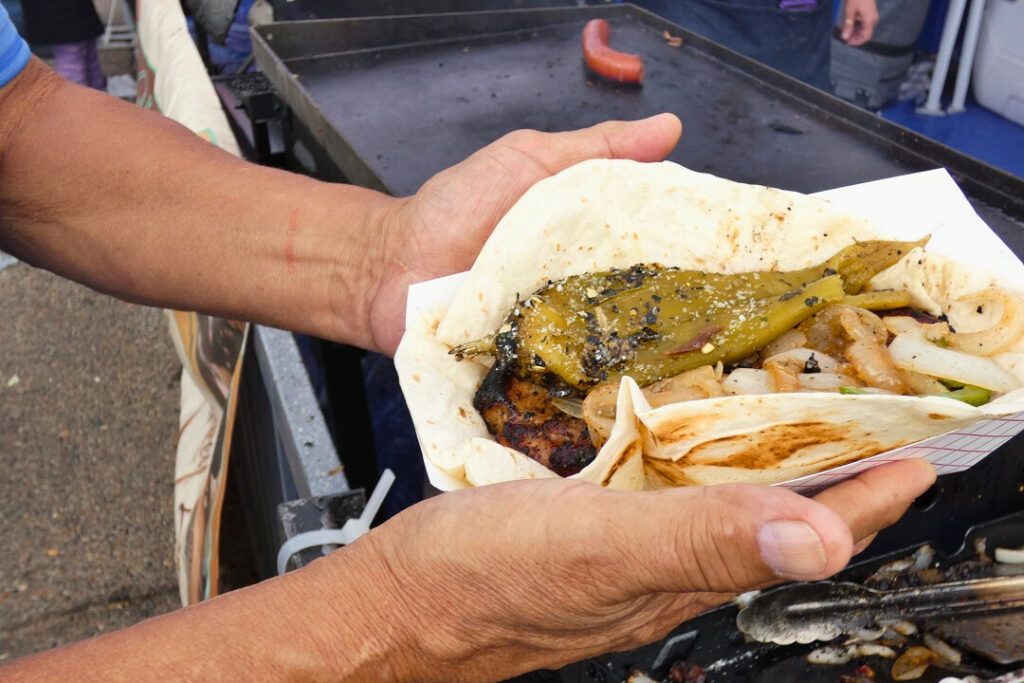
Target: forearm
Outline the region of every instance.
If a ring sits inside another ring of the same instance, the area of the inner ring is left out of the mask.
[[[246,163],[224,152],[166,118],[59,80],[35,60],[11,87],[5,106],[5,122],[12,121],[11,111],[31,104],[31,109],[0,140],[0,207],[3,219],[1,246],[27,261],[128,300],[258,321],[368,346],[373,344],[367,325],[368,292],[375,287],[383,256],[381,227],[394,199],[361,188],[323,183],[305,177]]]
[[[380,583],[381,567],[354,546],[306,568],[274,580],[230,593],[186,609],[151,619],[130,628],[15,661],[0,669],[0,680],[48,681],[59,680],[141,681],[146,680],[207,681],[228,680],[293,681],[367,681],[400,680],[399,674],[391,667],[409,653],[400,611],[391,604],[390,588]]]

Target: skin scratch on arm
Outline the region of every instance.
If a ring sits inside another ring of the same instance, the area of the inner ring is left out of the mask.
[[[298,229],[299,208],[295,208],[291,213],[287,230],[284,252],[287,270],[288,274],[294,274],[296,271],[296,263],[294,249],[295,236],[296,236]]]

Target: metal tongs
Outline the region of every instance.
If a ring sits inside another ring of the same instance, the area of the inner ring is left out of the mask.
[[[737,629],[754,640],[784,645],[832,639],[889,621],[914,620],[932,617],[1000,614],[1024,609],[1024,575],[951,582],[881,592],[855,583],[829,581],[791,584],[754,596],[740,611],[737,617]]]

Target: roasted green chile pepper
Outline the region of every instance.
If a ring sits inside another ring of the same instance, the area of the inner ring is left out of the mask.
[[[702,365],[735,362],[749,356],[824,307],[860,293],[869,279],[901,258],[906,252],[922,243],[871,241],[852,244],[821,265],[799,271],[716,274],[646,265],[574,276],[550,283],[530,297],[518,302],[496,334],[452,349],[458,357],[485,353],[497,356],[499,362],[513,368],[520,377],[551,384],[553,375],[578,392],[629,374],[642,386]]]
[[[983,406],[991,400],[991,391],[983,388],[971,385],[962,386],[962,387],[945,392],[938,393],[933,395],[958,400],[973,406]]]
[[[991,391],[980,387],[968,385],[964,386],[945,392],[936,393],[927,395],[952,399],[960,401],[976,407],[984,405],[991,400]],[[867,388],[843,386],[839,388],[839,393],[846,395],[861,395],[883,393],[879,390]]]

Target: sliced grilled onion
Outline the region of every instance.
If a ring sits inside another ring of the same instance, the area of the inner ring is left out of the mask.
[[[644,392],[647,399],[652,408],[687,401],[697,400],[708,398],[707,393],[701,387],[693,386],[680,386],[673,389],[655,393]],[[723,393],[720,387],[717,383],[715,384],[719,394]]]
[[[885,620],[879,623],[884,625],[888,628],[901,635],[908,636],[918,633],[917,626],[912,622],[905,620]]]
[[[763,366],[768,373],[771,382],[770,385],[774,392],[794,392],[805,388],[803,378],[811,375],[804,375],[804,371],[812,361],[820,373],[834,373],[839,367],[840,363],[827,354],[805,347],[795,347],[775,354],[765,360]]]
[[[807,340],[807,336],[797,328],[794,328],[781,335],[762,349],[760,356],[762,360],[766,360],[778,354],[788,351],[792,349],[806,346]]]
[[[725,394],[718,378],[719,369],[711,365],[706,365],[657,382],[642,390],[652,408],[682,402],[720,396]],[[615,421],[619,388],[619,384],[607,384],[596,387],[589,392],[580,407],[578,417],[582,417],[587,423],[591,438],[596,447],[600,447],[608,438]],[[564,399],[553,399],[554,404],[562,411],[572,415],[575,408],[575,402]]]
[[[806,346],[831,355],[840,355],[846,344],[846,340],[838,317],[843,307],[839,305],[833,305],[825,308],[799,325],[797,329],[806,335]]]
[[[578,399],[554,397],[551,400],[554,407],[563,412],[575,418],[583,418],[582,402]]]
[[[884,346],[888,338],[888,330],[880,317],[873,313],[861,308],[850,306],[841,306],[838,314],[840,324],[850,339],[854,342],[868,340]]]
[[[807,655],[806,662],[813,664],[845,664],[855,658],[873,656],[888,658],[896,657],[896,652],[890,647],[871,642],[855,642],[844,645],[830,645],[815,649]]]
[[[940,660],[955,664],[960,664],[962,656],[960,652],[933,634],[926,632],[922,634],[922,640],[927,647],[938,656]]]
[[[1018,299],[1005,290],[995,287],[990,287],[974,294],[963,297],[957,301],[980,307],[994,305],[1001,305],[1001,317],[995,324],[986,329],[975,332],[963,333],[955,333],[951,335],[954,346],[958,349],[975,355],[990,356],[1005,350],[1024,336],[1024,307]]]
[[[747,368],[738,368],[722,379],[722,386],[726,393],[732,395],[765,394],[772,393],[773,388],[770,376],[766,370]]]
[[[881,389],[895,393],[907,393],[907,388],[900,377],[894,360],[885,346],[870,338],[861,338],[848,345],[844,353],[845,358],[850,361],[857,374],[868,386]]]
[[[893,335],[908,333],[913,333],[932,341],[952,345],[952,339],[950,327],[947,322],[940,322],[925,324],[909,316],[888,316],[882,320],[889,332]]]
[[[865,657],[872,656],[888,658],[896,657],[896,652],[890,647],[876,643],[865,642],[855,645],[854,657]]]
[[[926,543],[916,550],[912,557],[913,561],[911,571],[920,571],[930,567],[934,561],[935,551],[931,545]]]
[[[652,406],[663,405],[688,400],[715,397],[724,395],[716,368],[711,365],[705,365],[659,381],[645,388],[643,392],[648,399]]]
[[[615,420],[618,389],[618,384],[606,384],[595,388],[589,392],[582,404],[581,415],[587,424],[591,439],[596,447],[600,448],[609,437]]]
[[[974,386],[1005,393],[1021,387],[1018,380],[1006,370],[990,359],[953,350],[941,348],[912,334],[897,335],[887,350],[897,367]]]
[[[807,655],[806,660],[808,663],[815,664],[832,665],[845,664],[852,660],[854,656],[851,648],[846,646],[828,645],[814,650]]]
[[[902,558],[886,564],[874,572],[868,579],[868,583],[884,580],[892,577],[897,574],[910,568],[913,564],[913,558]],[[893,622],[885,622],[888,625]]]
[[[895,315],[886,317],[882,320],[891,334],[896,335],[907,333],[918,333],[923,334],[923,325],[912,317],[908,316],[900,316]]]
[[[897,681],[915,680],[921,677],[930,665],[939,659],[938,655],[927,647],[921,646],[916,646],[910,648],[897,658],[892,667],[891,674],[893,679]]]
[[[771,381],[772,387],[775,393],[785,393],[798,391],[800,387],[796,369],[787,364],[770,360],[765,362],[764,368],[768,373]]]
[[[831,392],[835,392],[839,391],[840,387],[856,387],[861,384],[858,380],[842,374],[822,372],[814,374],[802,374],[798,375],[798,379],[801,391]]]
[[[831,356],[807,347],[796,347],[773,355],[766,359],[765,364],[772,363],[778,363],[802,370],[813,355],[813,357],[821,373],[836,372],[840,366],[840,362]]]
[[[891,647],[901,647],[906,644],[908,638],[892,628],[887,626],[879,640],[880,643]]]
[[[883,635],[885,631],[885,627],[880,626],[876,626],[873,628],[864,628],[857,630],[850,634],[851,638],[849,642],[873,642],[879,640]]]

